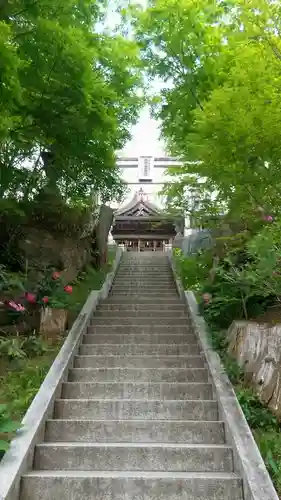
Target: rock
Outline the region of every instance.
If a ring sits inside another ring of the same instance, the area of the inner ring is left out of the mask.
[[[63,309],[58,309],[46,307],[41,310],[40,332],[45,338],[50,339],[54,338],[60,334],[64,333],[66,327],[67,319],[67,311]]]
[[[33,228],[26,228],[26,238],[19,243],[20,248],[28,263],[28,269],[34,269],[35,273],[35,278],[38,277],[38,272],[43,272],[49,268],[63,270],[63,275],[66,281],[71,281],[76,278],[79,272],[91,259],[91,243],[92,241],[90,237],[81,239],[80,238],[68,237],[62,234],[58,234],[54,235],[43,229]]]
[[[228,347],[228,353],[235,357],[239,365],[244,369],[246,379],[253,387],[263,403],[267,405],[277,416],[281,416],[281,324],[273,326],[266,324],[259,324],[254,322],[244,321],[235,321],[229,329],[227,335],[229,344]]]

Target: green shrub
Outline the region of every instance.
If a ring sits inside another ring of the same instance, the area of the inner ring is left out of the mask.
[[[4,375],[0,377],[0,400],[9,401],[9,409],[12,416],[18,419],[22,417],[30,405],[37,393],[52,363],[52,362],[60,347],[61,343],[59,342],[55,348],[50,349],[50,351],[43,355],[30,360],[26,359],[22,364],[20,370],[18,369],[7,371]]]
[[[25,337],[21,342],[21,348],[25,353],[30,358],[43,355],[44,353],[48,351],[48,346],[40,336],[32,335],[31,336]]]
[[[240,388],[237,392],[237,397],[242,408],[245,416],[249,424],[252,429],[271,430],[278,430],[279,428],[277,419],[266,406],[263,405],[256,394],[252,390],[248,388]]]
[[[22,345],[22,340],[18,337],[10,337],[6,338],[2,337],[1,339],[0,337],[0,357],[4,357],[6,358],[10,361],[15,360],[20,360],[26,357],[26,352],[23,350]]]
[[[220,258],[216,268],[212,269],[213,263],[213,258],[208,260],[199,254],[195,256],[184,258],[180,252],[174,254],[177,272],[185,288],[192,288],[200,299],[199,309],[210,327],[210,331],[213,348],[219,353],[226,371],[236,390],[237,397],[250,427],[253,433],[271,477],[279,494],[281,490],[281,442],[280,423],[270,410],[262,403],[252,389],[245,387],[244,372],[234,359],[227,354],[227,343],[226,330],[233,320],[244,318],[249,319],[264,312],[269,306],[281,301],[281,225],[278,221],[260,229],[259,233],[250,238],[248,233],[239,239],[231,238],[219,242]],[[213,278],[209,280],[211,268]]]
[[[34,335],[30,335],[32,336],[24,337],[19,336],[15,337],[0,337],[0,358],[3,357],[10,361],[18,361],[22,360],[27,357],[31,358],[37,356],[39,356],[48,351],[48,347],[41,337],[38,337]]]
[[[280,431],[266,431],[262,427],[262,429],[254,429],[254,435],[262,456],[265,462],[267,468],[278,492],[281,492],[281,435]]]
[[[0,435],[1,436],[0,441],[0,454],[1,456],[3,451],[4,452],[8,450],[9,446],[9,436],[15,432],[19,429],[21,425],[20,422],[13,421],[10,416],[7,405],[0,404]],[[7,436],[6,440],[5,436]]]
[[[181,250],[177,249],[178,250],[174,250],[174,260],[177,273],[185,290],[191,289],[197,291],[195,290],[200,290],[203,284],[207,278],[212,259],[210,251],[198,252],[197,254],[190,256],[184,256]]]

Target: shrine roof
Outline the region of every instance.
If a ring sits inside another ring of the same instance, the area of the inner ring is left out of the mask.
[[[119,216],[123,218],[124,217],[150,217],[161,216],[163,212],[160,208],[146,199],[144,199],[143,192],[138,192],[140,193],[136,193],[132,200],[126,205],[115,211],[115,218]]]

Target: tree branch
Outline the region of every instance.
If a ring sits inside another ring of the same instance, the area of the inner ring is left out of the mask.
[[[38,0],[36,0],[30,4],[16,13],[12,14],[11,13],[11,17],[17,17],[21,15],[25,12],[29,10],[29,8],[35,6],[37,3],[38,5]]]

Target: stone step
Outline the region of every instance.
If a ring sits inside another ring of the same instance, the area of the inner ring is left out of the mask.
[[[176,368],[203,368],[206,362],[204,356],[174,356],[164,357],[148,356],[144,357],[128,356],[110,356],[80,355],[75,357],[74,362],[74,368],[86,367],[103,368],[109,367],[122,368]]]
[[[147,269],[144,267],[133,270],[134,269],[125,268],[127,269],[123,268],[120,267],[115,277],[116,278],[120,277],[139,278],[149,278],[153,277],[158,278],[173,278],[173,273],[172,273],[170,268],[164,267],[160,267],[157,269]]]
[[[155,270],[160,269],[158,268],[165,269],[171,271],[171,267],[168,259],[167,258],[160,260],[162,259],[158,259],[152,258],[154,259],[147,260],[147,259],[142,261],[138,259],[130,260],[123,260],[120,262],[118,270],[129,269],[136,269],[137,272],[140,269],[144,268],[148,270]]]
[[[138,297],[141,301],[143,297],[150,297],[153,303],[153,297],[162,298],[179,298],[177,290],[174,286],[166,285],[159,288],[152,286],[144,286],[140,287],[134,286],[125,286],[113,285],[110,291],[109,297],[113,297],[117,298],[118,297],[121,301],[123,296],[129,295],[134,297]]]
[[[143,262],[143,263],[134,261],[136,262],[129,263],[131,262],[122,262],[119,267],[117,272],[123,272],[127,271],[135,273],[141,272],[145,272],[145,273],[162,271],[163,272],[171,272],[171,268],[169,263],[167,261],[159,262]]]
[[[128,303],[121,302],[117,303],[101,303],[98,307],[97,311],[108,312],[116,311],[120,311],[124,314],[128,313],[130,316],[132,311],[135,312],[143,312],[147,313],[155,311],[159,312],[160,311],[165,312],[166,310],[171,311],[176,311],[179,313],[183,313],[187,314],[186,310],[181,302],[177,302],[173,303],[167,302],[164,309],[162,303],[157,304],[149,302],[147,303],[141,303],[137,302],[133,303]]]
[[[126,269],[122,269],[120,268],[117,273],[115,277],[115,279],[121,278],[138,279],[148,279],[152,278],[161,279],[174,279],[173,274],[170,269],[164,268],[145,270],[140,268],[134,272],[132,270]]]
[[[154,282],[157,283],[166,282],[171,284],[175,284],[174,276],[170,273],[163,274],[162,272],[157,272],[159,273],[155,273],[155,275],[147,273],[139,274],[134,273],[131,276],[127,274],[122,273],[118,273],[115,277],[113,283],[115,283],[119,281],[124,281],[127,283],[133,282],[134,283],[142,282],[145,283],[149,283],[153,284]]]
[[[142,287],[152,287],[159,288],[163,286],[169,286],[174,288],[175,284],[174,279],[170,278],[166,279],[154,278],[136,279],[135,277],[130,279],[130,278],[119,277],[114,280],[113,284],[114,286],[135,287],[139,288]]]
[[[136,268],[145,266],[150,267],[159,267],[164,266],[169,267],[169,260],[166,254],[161,253],[157,252],[158,253],[151,252],[150,255],[143,252],[137,254],[133,252],[129,252],[125,255],[129,256],[128,260],[124,260],[119,264],[122,266],[136,266]]]
[[[233,472],[233,459],[231,447],[224,445],[211,445],[177,444],[167,443],[163,444],[157,443],[143,444],[137,443],[44,443],[36,446],[33,466],[35,470],[72,470],[89,471],[93,470],[116,471],[128,470],[135,471],[147,470],[151,471],[226,472]]]
[[[126,325],[157,325],[166,324],[164,325],[186,326],[189,322],[188,317],[178,317],[175,315],[171,317],[166,317],[160,316],[161,313],[159,312],[159,316],[155,316],[151,317],[144,316],[142,317],[117,315],[117,313],[113,316],[105,316],[107,317],[99,316],[101,317],[94,316],[91,322],[92,325],[105,325],[103,324],[112,325],[119,325],[117,324]]]
[[[148,276],[136,277],[135,275],[131,277],[122,276],[120,275],[115,278],[112,285],[121,286],[137,287],[139,288],[143,286],[152,286],[159,287],[163,284],[175,288],[175,281],[173,277],[169,276],[165,277],[159,276],[154,276],[150,277]]]
[[[125,291],[130,291],[128,292],[135,291],[136,293],[140,293],[142,294],[150,292],[153,293],[157,293],[157,295],[163,295],[164,291],[166,293],[176,293],[176,286],[173,282],[173,284],[168,284],[164,286],[159,286],[155,283],[140,285],[135,284],[127,285],[123,283],[124,284],[114,284],[113,282],[112,289],[111,287],[112,292],[117,293]]]
[[[168,261],[148,262],[136,262],[136,261],[131,263],[127,262],[121,262],[119,266],[118,271],[119,272],[126,270],[133,270],[131,271],[139,272],[144,269],[148,272],[156,272],[160,269],[167,272],[171,272],[171,268],[169,263]]]
[[[90,419],[107,420],[193,420],[215,421],[218,420],[218,406],[217,401],[211,400],[189,400],[183,401],[171,400],[161,401],[157,400],[153,401],[131,400],[112,400],[90,399],[58,399],[55,403],[54,419],[75,419],[86,420]]]
[[[154,309],[149,308],[145,309],[134,310],[131,308],[126,311],[122,310],[105,310],[100,308],[96,310],[93,316],[92,321],[94,322],[96,318],[100,318],[109,319],[117,317],[122,319],[127,318],[132,318],[143,319],[148,318],[150,321],[150,318],[156,319],[159,318],[177,319],[177,318],[181,319],[189,320],[186,310],[182,307],[179,309],[164,309],[160,307]]]
[[[152,334],[138,334],[140,333],[132,334],[118,334],[115,333],[111,334],[85,334],[83,337],[83,344],[131,344],[139,343],[152,344],[168,344],[172,343],[177,344],[196,344],[196,337],[192,334]]]
[[[231,446],[226,444],[224,423],[219,420],[220,414],[206,362],[189,319],[187,308],[178,293],[167,255],[163,253],[124,253],[108,297],[99,303],[65,380],[61,388],[61,397],[54,402],[53,418],[46,421],[44,442],[35,446],[33,469],[22,477],[20,500],[239,500],[243,500],[242,480],[234,473],[233,452]]]
[[[87,328],[87,333],[92,334],[101,334],[105,335],[110,334],[122,334],[124,335],[131,334],[187,334],[191,335],[191,327],[187,325],[183,326],[165,325],[119,325],[121,324],[107,326],[109,325],[103,324],[105,325],[92,325]],[[193,338],[196,338],[195,333]]]
[[[233,500],[243,500],[242,480],[234,474],[226,473],[156,472],[124,472],[62,471],[33,471],[23,476],[21,500],[99,500]]]
[[[168,421],[138,420],[132,421],[128,420],[122,421],[118,420],[114,421],[86,420],[48,420],[46,424],[46,431],[45,440],[48,442],[114,442],[139,442],[154,443],[158,442],[173,443],[214,444],[224,444],[225,440],[225,432],[223,422],[217,421]]]
[[[116,382],[110,383],[98,382],[100,383],[84,382],[68,382],[63,384],[62,389],[62,399],[90,399],[94,398],[107,399],[124,399],[163,400],[196,400],[200,399],[207,400],[213,399],[212,385],[207,383],[182,383],[178,384],[168,383],[143,383],[139,382],[133,383],[120,383]]]
[[[128,273],[118,272],[115,277],[114,280],[119,280],[123,279],[137,281],[143,281],[145,282],[151,280],[167,281],[174,282],[174,277],[172,273],[168,272],[159,271],[153,273],[149,272],[145,272],[133,273],[134,274]]]
[[[153,301],[156,299],[171,299],[179,298],[179,296],[176,289],[172,290],[164,288],[160,290],[152,290],[146,289],[144,292],[143,288],[136,291],[134,287],[129,289],[125,287],[120,287],[116,290],[111,290],[109,295],[109,299],[117,299],[120,301],[128,297],[135,300],[149,300]]]
[[[121,298],[117,296],[113,295],[110,296],[104,301],[100,304],[112,305],[111,304],[115,305],[122,304],[126,305],[129,304],[135,305],[134,304],[148,305],[152,304],[158,306],[159,304],[165,307],[171,305],[172,308],[175,305],[179,305],[183,306],[182,298],[174,294],[172,296],[167,298],[165,297],[160,297],[156,295],[151,300],[151,297],[144,295],[140,298],[134,294],[132,298],[129,296],[124,296]]]
[[[117,271],[118,274],[127,272],[129,273],[131,272],[135,274],[144,273],[144,274],[155,273],[171,274],[171,268],[169,264],[165,262],[161,263],[152,264],[150,263],[138,264],[135,262],[130,265],[129,263],[126,264],[122,263],[119,267]]]
[[[115,279],[122,277],[127,278],[137,279],[138,278],[142,279],[153,278],[164,279],[169,278],[173,278],[173,274],[170,268],[164,267],[160,267],[157,269],[147,269],[143,268],[136,268],[135,271],[131,269],[127,268],[119,268],[118,272],[116,274]]]
[[[117,273],[115,277],[115,279],[122,278],[141,279],[145,279],[144,280],[152,278],[160,279],[174,279],[171,269],[166,269],[150,270],[146,271],[140,270],[133,272],[132,272],[128,270],[123,270],[120,268]]]
[[[69,370],[69,381],[78,382],[102,381],[113,382],[132,382],[136,381],[143,382],[180,382],[208,382],[209,378],[209,374],[207,368],[198,368],[194,369],[182,368],[145,369],[135,368],[74,368]]]
[[[159,344],[124,344],[121,345],[117,344],[81,344],[79,350],[79,354],[84,355],[101,355],[105,356],[110,355],[140,356],[153,355],[159,356],[192,355],[199,355],[201,351],[198,344]]]

